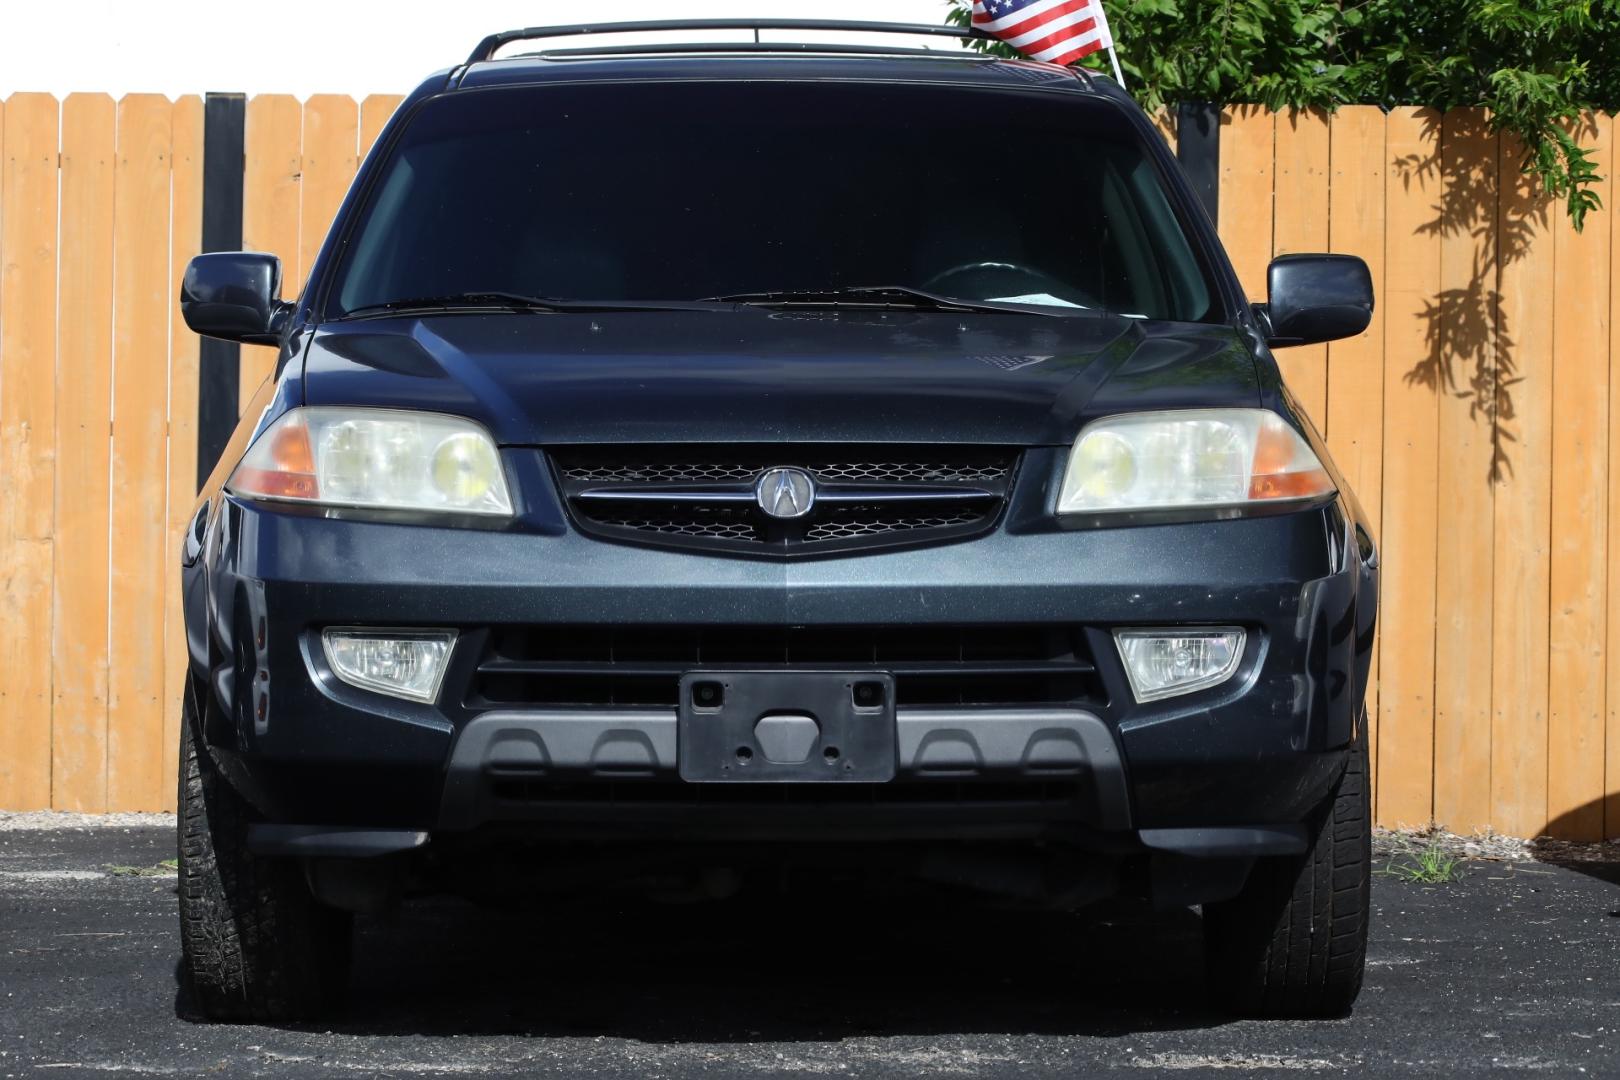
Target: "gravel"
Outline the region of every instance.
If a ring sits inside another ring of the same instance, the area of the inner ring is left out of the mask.
[[[1543,837],[1530,840],[1487,832],[1464,836],[1437,828],[1417,830],[1392,830],[1379,828],[1374,831],[1373,846],[1375,856],[1413,855],[1431,847],[1452,858],[1491,862],[1537,862],[1555,864],[1582,863],[1603,863],[1620,864],[1620,841],[1576,842]]]
[[[51,811],[0,811],[0,832],[27,831],[47,831],[98,828],[174,828],[176,819],[173,813],[137,812],[91,814]]]

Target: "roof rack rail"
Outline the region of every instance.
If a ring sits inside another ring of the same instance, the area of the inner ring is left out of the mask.
[[[799,19],[735,19],[660,20],[536,27],[499,32],[485,37],[466,60],[468,65],[490,60],[501,47],[517,41],[605,34],[675,31],[743,30],[758,32],[763,30],[830,31],[951,37],[959,39],[994,40],[990,35],[973,28],[925,24]]]

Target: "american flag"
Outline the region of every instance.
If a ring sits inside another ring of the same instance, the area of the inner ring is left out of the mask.
[[[971,26],[999,38],[1031,58],[1061,65],[1069,64],[1093,52],[1113,45],[1100,0],[973,0]]]

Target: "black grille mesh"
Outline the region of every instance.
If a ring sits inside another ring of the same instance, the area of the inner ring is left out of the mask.
[[[596,513],[592,519],[605,526],[666,535],[755,542],[760,541],[760,526],[747,511],[729,510],[725,508],[668,508],[661,512],[658,508],[643,506],[632,512],[609,511]]]
[[[807,542],[847,539],[913,530],[949,528],[973,523],[984,516],[983,509],[969,508],[929,512],[907,507],[858,506],[838,509],[826,519],[811,526],[804,535]]]
[[[469,693],[469,707],[674,706],[682,674],[689,671],[828,668],[847,672],[886,671],[895,674],[897,703],[908,706],[1067,704],[1097,703],[1106,699],[1084,634],[1078,628],[1058,625],[810,627],[728,625],[716,626],[530,626],[495,627]]]
[[[576,521],[588,530],[638,542],[784,553],[809,544],[829,550],[968,535],[991,525],[1000,513],[1017,459],[1016,451],[989,446],[845,446],[663,446],[556,448],[549,452]],[[768,518],[753,501],[752,485],[762,472],[777,466],[794,466],[810,473],[821,492],[852,491],[859,502],[822,499],[805,518],[789,522]],[[919,490],[938,485],[939,495],[918,499]],[[659,498],[659,487],[672,488],[669,500]]]
[[[1011,456],[1005,453],[968,451],[947,456],[938,453],[925,457],[802,458],[802,453],[789,449],[732,456],[701,457],[687,453],[674,459],[565,453],[555,454],[564,480],[579,483],[748,483],[769,467],[790,464],[806,469],[822,483],[964,483],[1004,481],[1011,467]]]

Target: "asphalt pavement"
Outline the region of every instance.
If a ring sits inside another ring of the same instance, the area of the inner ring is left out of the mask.
[[[0,1077],[130,1074],[298,1077],[534,1074],[591,1077],[825,1077],[1247,1075],[1465,1076],[1520,1072],[1549,1076],[1620,1076],[1620,866],[1468,863],[1459,881],[1425,886],[1382,874],[1374,880],[1375,919],[1366,987],[1352,1018],[1331,1022],[1237,1022],[1207,1008],[1196,913],[1114,912],[1086,917],[989,910],[940,901],[923,909],[851,894],[785,907],[780,900],[746,899],[692,906],[493,909],[440,899],[412,902],[396,915],[361,926],[350,1011],[318,1027],[211,1026],[190,1020],[178,987],[173,834],[165,828],[0,831]]]

